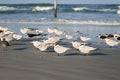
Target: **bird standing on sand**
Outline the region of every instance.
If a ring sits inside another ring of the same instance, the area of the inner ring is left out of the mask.
[[[117,41],[110,39],[106,38],[105,40],[104,38],[105,43],[111,47],[119,45],[120,43],[119,41]]]
[[[106,38],[108,38],[104,35],[100,34],[96,37],[98,37],[102,40]]]
[[[61,35],[63,32],[57,29],[54,29],[54,33],[57,35]]]
[[[59,45],[54,45],[54,49],[56,53],[57,51],[59,57],[60,55],[60,54],[64,53],[71,48],[64,47]]]
[[[72,39],[74,37],[70,35],[66,32],[63,33],[67,39]]]
[[[92,39],[84,36],[80,36],[80,39],[83,41],[88,41]]]
[[[3,48],[3,50],[6,50],[7,52],[7,46],[9,46],[9,44],[4,38],[1,42],[1,44]]]
[[[84,45],[88,44],[83,42],[71,41],[73,42],[69,42],[73,44],[72,45],[75,49],[79,49],[79,46],[82,44],[86,44]]]
[[[43,43],[38,46],[38,49],[41,51],[46,51],[49,46],[49,44],[47,44],[43,42]]]
[[[50,29],[48,26],[48,29],[47,29],[49,33],[55,33],[57,35],[61,35],[63,32],[55,28],[54,29]]]
[[[120,34],[114,34],[114,38],[119,41],[120,41]]]
[[[48,29],[47,29],[49,33],[54,33],[54,29],[50,29],[48,26]]]
[[[32,43],[35,48],[38,48],[39,46],[40,45],[44,42],[38,41],[32,41],[29,43]]]
[[[79,50],[81,52],[86,55],[87,55],[92,51],[98,49],[93,47],[92,47],[82,44],[84,45],[80,45]]]

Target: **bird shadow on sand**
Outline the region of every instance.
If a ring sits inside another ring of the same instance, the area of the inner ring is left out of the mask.
[[[24,48],[16,48],[13,50],[24,50],[29,48],[26,47]]]
[[[14,45],[28,45],[24,43],[13,43],[15,44],[11,44]]]
[[[88,55],[91,56],[105,56],[110,54],[102,53],[92,53]]]
[[[73,56],[82,55],[79,53],[67,53],[69,54],[64,54],[64,56]]]
[[[78,55],[85,56],[105,56],[109,54],[101,53],[93,53],[86,55],[78,53],[70,53],[68,54],[64,54],[64,56],[78,56],[76,55],[80,56]]]

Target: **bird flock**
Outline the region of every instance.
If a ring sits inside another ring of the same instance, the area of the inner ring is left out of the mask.
[[[22,34],[22,35],[16,33],[12,31],[10,31],[10,29],[4,27],[0,27],[0,38],[2,47],[6,49],[4,50],[7,50],[7,46],[9,46],[11,42],[22,39],[23,38],[32,38],[37,36],[46,37],[41,40],[33,40],[28,43],[30,43],[37,49],[43,52],[44,50],[45,52],[48,48],[52,47],[53,49],[58,55],[59,56],[67,51],[68,51],[72,48],[68,47],[67,47],[63,45],[59,44],[62,40],[67,40],[67,43],[71,45],[74,49],[78,50],[80,53],[81,54],[87,55],[93,51],[97,50],[98,49],[97,47],[93,47],[89,45],[89,41],[94,39],[89,37],[82,33],[79,32],[81,31],[76,31],[77,35],[78,33],[79,41],[75,40],[73,42],[73,40],[75,36],[73,36],[66,31],[59,30],[57,27],[53,28],[49,28],[48,26],[47,31],[48,33],[43,32],[45,31],[40,30],[37,28],[21,28],[20,31]],[[110,47],[118,46],[120,43],[120,34],[98,34],[97,37],[98,38],[103,42]],[[61,35],[65,37],[66,38],[61,37]]]

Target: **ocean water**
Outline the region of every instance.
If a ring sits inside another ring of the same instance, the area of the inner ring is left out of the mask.
[[[47,34],[47,28],[49,27],[51,28],[56,27],[61,30],[66,31],[69,33],[76,32],[74,31],[79,31],[90,36],[95,38],[95,36],[99,34],[114,33],[120,33],[120,5],[106,4],[73,4],[58,4],[57,9],[57,18],[54,18],[53,14],[54,14],[53,4],[0,4],[0,26],[9,28],[17,33],[20,33],[20,28],[29,27],[36,27],[46,32]]]

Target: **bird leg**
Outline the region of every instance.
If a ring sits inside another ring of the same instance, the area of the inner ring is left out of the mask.
[[[5,47],[5,51],[7,51],[7,47]]]
[[[111,46],[109,46],[109,48],[114,48]]]
[[[60,56],[60,54],[57,55]]]

